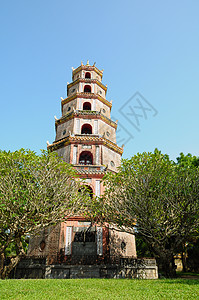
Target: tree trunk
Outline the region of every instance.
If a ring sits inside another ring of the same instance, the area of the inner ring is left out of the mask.
[[[187,272],[187,251],[186,244],[183,244],[182,247],[181,257],[183,269],[183,272]]]
[[[6,266],[4,266],[1,274],[1,279],[5,279],[19,262],[20,261],[22,256],[24,256],[25,252],[24,254],[24,251],[23,251],[15,257],[13,258],[11,258],[10,263]]]
[[[19,262],[24,255],[25,257],[25,252],[23,248],[23,245],[21,239],[21,235],[18,231],[15,235],[15,240],[14,240],[16,247],[16,256],[10,259],[10,263],[7,265],[5,265],[5,253],[2,253],[2,255],[1,260],[3,259],[3,264],[0,260],[1,265],[0,266],[0,278],[3,279],[7,278],[7,277],[10,273],[15,267]]]
[[[0,277],[1,279],[1,275],[3,271],[4,267],[5,257],[4,253],[1,253],[0,256]]]
[[[161,262],[163,272],[166,278],[175,278],[176,276],[176,267],[174,262],[174,258],[173,255],[165,255],[161,257],[160,258],[160,264]]]

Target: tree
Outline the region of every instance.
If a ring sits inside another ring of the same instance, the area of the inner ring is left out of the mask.
[[[80,214],[84,207],[87,196],[83,193],[79,193],[80,186],[80,182],[75,179],[75,172],[72,167],[64,162],[54,153],[49,153],[43,150],[41,155],[36,155],[33,151],[21,149],[20,151],[10,152],[0,151],[0,263],[0,277],[4,279],[17,264],[25,253],[25,240],[28,235],[35,234],[45,227],[52,225],[64,220],[68,217],[75,214]],[[8,265],[4,264],[9,248],[12,249],[13,256]]]
[[[189,236],[198,232],[199,224],[199,173],[197,169],[187,168],[182,168],[169,159],[168,155],[164,155],[156,149],[153,153],[146,153],[138,154],[129,159],[123,160],[120,168],[118,174],[107,174],[104,181],[106,191],[102,200],[101,214],[103,221],[116,224],[122,229],[131,232],[136,229],[150,247],[154,255],[158,259],[162,266],[166,276],[171,277],[175,276],[174,256],[179,250],[182,244],[186,242]]]
[[[180,167],[185,168],[190,168],[199,167],[199,158],[195,156],[193,156],[189,153],[186,155],[185,155],[181,152],[179,157],[177,157],[177,163]]]
[[[195,264],[196,266],[196,261],[198,256],[194,254],[196,253],[197,255],[198,251],[198,242],[197,237],[198,239],[198,233],[190,235],[188,240],[184,243],[182,244],[181,251],[181,256],[183,268],[183,271],[186,272],[188,267],[187,264],[187,257],[191,268],[193,270],[197,270],[193,266]],[[195,169],[195,172],[199,165],[199,158],[195,156],[192,156],[189,152],[186,156],[182,153],[180,153],[180,155],[177,159],[177,165],[182,169]],[[190,263],[193,259],[194,263],[194,264],[192,263],[190,265]],[[198,261],[197,264],[199,263]]]

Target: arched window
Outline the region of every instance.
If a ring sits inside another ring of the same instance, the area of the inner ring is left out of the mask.
[[[92,187],[87,185],[86,188],[88,193],[91,198],[93,197],[93,191]]]
[[[87,93],[91,93],[91,86],[89,85],[85,85],[84,88],[84,92]]]
[[[89,78],[90,80],[91,76],[90,72],[86,72],[85,74],[85,78]]]
[[[86,194],[88,194],[92,199],[93,197],[93,190],[91,186],[87,185],[83,185],[78,191],[78,192],[82,192],[82,193],[86,192]]]
[[[93,156],[91,152],[87,151],[83,151],[80,155],[79,160],[79,164],[84,165],[92,165],[93,163]]]
[[[92,126],[89,124],[84,124],[81,129],[81,134],[92,134]]]
[[[91,110],[91,103],[87,102],[86,101],[83,105],[83,110]]]

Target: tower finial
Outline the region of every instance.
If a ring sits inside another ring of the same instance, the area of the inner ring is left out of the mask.
[[[87,60],[87,66],[89,66],[89,60]]]
[[[83,62],[81,60],[81,66],[83,66]]]

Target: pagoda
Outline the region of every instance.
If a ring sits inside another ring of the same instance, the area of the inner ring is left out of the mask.
[[[106,172],[117,172],[117,168],[120,166],[123,149],[116,144],[116,135],[117,123],[111,119],[111,113],[112,101],[106,100],[107,86],[102,83],[103,71],[98,69],[94,64],[91,66],[88,61],[86,65],[82,64],[76,69],[72,68],[72,82],[67,84],[67,98],[61,98],[61,107],[62,115],[60,119],[55,118],[56,137],[54,142],[48,145],[48,149],[52,151],[56,151],[63,160],[73,165],[77,172],[79,177],[83,179],[90,192],[91,198],[93,194],[99,198],[104,192],[104,187],[102,183],[102,179]],[[28,253],[29,256],[43,256],[47,258],[49,265],[56,262],[76,264],[80,263],[85,264],[99,262],[113,261],[116,257],[132,258],[136,258],[135,235],[117,231],[118,230],[107,227],[103,227],[97,224],[93,225],[80,216],[75,216],[68,219],[64,222],[52,228],[45,229],[39,236],[31,238]]]

